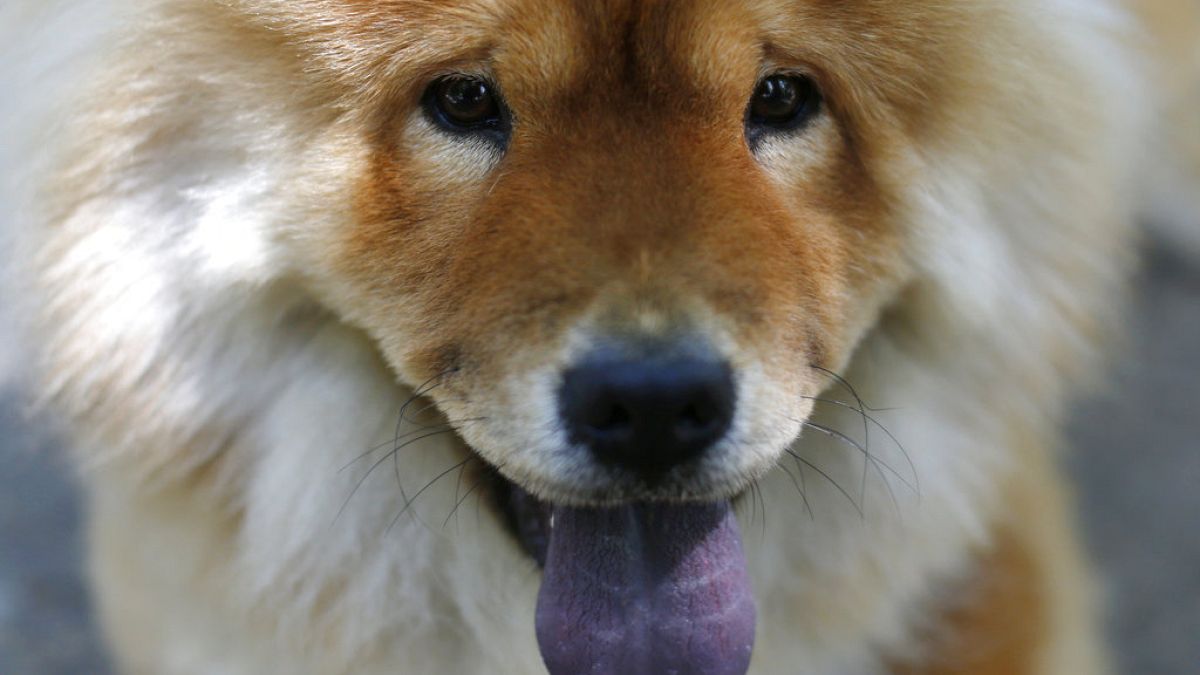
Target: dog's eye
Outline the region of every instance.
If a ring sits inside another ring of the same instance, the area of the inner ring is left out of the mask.
[[[427,112],[434,122],[445,129],[456,132],[503,131],[505,126],[505,117],[502,105],[492,85],[483,79],[469,76],[456,75],[439,78],[428,89],[425,96]]]
[[[748,134],[753,138],[770,131],[787,131],[799,128],[816,115],[820,108],[821,96],[815,84],[809,77],[793,74],[773,74],[759,82],[751,99],[747,115]]]

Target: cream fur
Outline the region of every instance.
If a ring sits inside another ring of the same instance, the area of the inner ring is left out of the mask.
[[[5,229],[17,276],[10,282],[37,373],[36,393],[66,424],[88,483],[93,581],[118,661],[128,672],[161,674],[344,673],[532,673],[540,670],[532,623],[537,570],[510,542],[490,508],[470,498],[445,522],[463,490],[454,473],[435,483],[397,520],[407,497],[469,455],[457,437],[441,435],[412,446],[395,472],[388,460],[354,488],[385,451],[359,456],[393,437],[396,412],[408,396],[367,336],[333,316],[305,283],[307,227],[349,217],[337,209],[362,150],[354,140],[352,121],[296,105],[274,55],[240,53],[237,35],[204,34],[203,3],[131,2],[10,4],[0,10],[0,23],[19,34],[5,40],[4,76],[9,122],[65,121],[66,129],[39,136],[30,156],[8,150],[3,174],[28,178],[43,190]],[[1127,19],[1104,1],[1018,0],[997,16],[1022,26],[1011,43],[989,45],[1020,79],[989,118],[905,157],[913,238],[907,257],[921,278],[866,336],[845,372],[877,415],[904,444],[908,458],[875,427],[870,451],[888,470],[809,429],[793,448],[844,487],[850,498],[811,470],[804,476],[807,506],[796,495],[799,466],[773,471],[762,483],[768,513],[745,511],[743,529],[761,612],[753,673],[871,674],[882,669],[881,656],[912,652],[911,632],[932,588],[958,574],[1006,508],[1001,491],[1017,476],[1045,484],[1044,545],[1059,583],[1058,652],[1044,655],[1044,673],[1101,673],[1101,653],[1088,630],[1090,600],[1047,454],[1068,392],[1095,372],[1094,346],[1119,299],[1131,249],[1129,180],[1140,129],[1136,66],[1124,47]],[[137,40],[63,38],[62,26],[103,35],[107,23],[121,36],[162,37],[165,56],[148,65]],[[862,426],[857,413],[818,403],[812,420],[846,431]],[[55,57],[70,44],[85,45],[70,66],[39,70],[16,53]],[[133,24],[94,19],[117,5],[133,11]],[[848,392],[832,383],[824,395],[851,403]],[[1038,164],[1008,149],[1037,147]],[[771,148],[771,162],[788,162],[788,148]]]

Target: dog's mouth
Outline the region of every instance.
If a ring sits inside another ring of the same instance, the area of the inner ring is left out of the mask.
[[[543,502],[511,482],[498,477],[497,499],[521,545],[544,570],[535,618],[539,648],[551,675],[573,675],[581,673],[740,675],[748,670],[755,631],[755,610],[738,526],[730,502],[692,503],[645,502],[603,507],[559,506]]]

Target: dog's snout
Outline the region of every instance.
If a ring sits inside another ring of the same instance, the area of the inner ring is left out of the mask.
[[[590,354],[565,373],[560,395],[561,415],[572,441],[589,449],[600,462],[629,469],[644,475],[658,474],[700,455],[726,434],[734,414],[735,392],[730,366],[726,361],[707,354],[669,352],[647,355],[633,355],[625,351],[602,349]]]

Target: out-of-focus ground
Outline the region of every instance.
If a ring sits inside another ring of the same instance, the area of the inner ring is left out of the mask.
[[[1129,323],[1132,342],[1115,367],[1114,385],[1108,393],[1080,406],[1071,428],[1074,451],[1068,463],[1079,484],[1079,499],[1091,547],[1110,586],[1111,629],[1124,675],[1184,675],[1200,672],[1200,307],[1200,269],[1161,249],[1151,252]],[[0,396],[0,675],[107,674],[81,571],[79,497],[54,457],[57,448],[48,434],[24,421],[15,395]]]
[[[1109,583],[1111,625],[1124,675],[1191,675],[1200,672],[1200,267],[1160,248],[1150,254],[1135,308],[1128,319],[1133,342],[1115,366],[1115,380],[1108,394],[1081,406],[1072,425],[1070,467],[1079,484],[1079,500],[1092,551]]]

